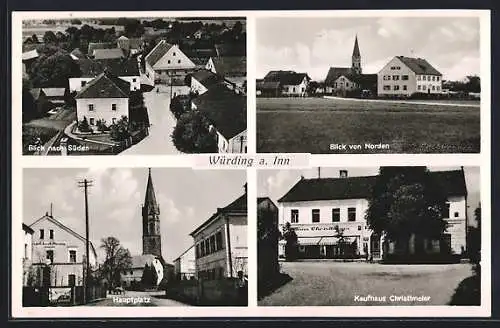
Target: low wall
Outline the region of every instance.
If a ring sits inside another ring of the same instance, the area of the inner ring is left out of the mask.
[[[223,305],[230,306],[243,306],[247,305],[247,286],[240,287],[239,279],[231,278],[215,280],[184,280],[178,281],[174,284],[170,285],[166,290],[166,296],[169,298],[194,305],[219,306]]]

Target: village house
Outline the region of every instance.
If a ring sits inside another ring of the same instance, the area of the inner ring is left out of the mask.
[[[144,44],[142,39],[140,38],[129,38],[123,35],[117,39],[117,47],[121,49],[127,53],[127,54],[134,55],[138,53],[143,50],[143,48]]]
[[[79,77],[73,77],[69,78],[69,84],[70,92],[78,92],[89,82],[106,70],[123,80],[128,82],[130,85],[130,91],[138,91],[141,87],[139,67],[138,62],[133,58],[123,59],[119,58],[104,60],[84,59],[80,59],[78,62],[80,68],[81,74]]]
[[[89,42],[87,50],[87,54],[90,58],[94,58],[95,54],[95,50],[104,49],[112,49],[117,48],[116,43],[112,42]]]
[[[220,208],[207,220],[198,227],[190,234],[193,238],[195,247],[195,255],[196,275],[197,279],[203,279],[210,280],[226,278],[235,278],[239,275],[248,275],[247,259],[248,259],[247,248],[247,193],[245,184],[245,193],[227,206]]]
[[[228,81],[227,81],[221,76],[216,74],[209,70],[204,70],[197,71],[190,75],[191,79],[190,91],[198,95],[201,95],[208,91],[211,87],[221,83],[230,89],[234,89],[234,85]]]
[[[234,84],[241,89],[246,81],[246,56],[233,56],[229,57],[210,57],[206,65],[206,69],[211,71],[214,73],[222,76],[226,79]]]
[[[280,90],[282,96],[288,96],[303,97],[307,96],[307,91],[310,78],[306,73],[297,73],[293,71],[271,71],[264,77],[263,82],[279,82]],[[259,84],[259,88],[265,85]],[[263,89],[259,91],[262,93]]]
[[[369,254],[375,259],[383,258],[385,252],[392,254],[396,251],[394,242],[386,242],[383,235],[375,235],[368,226],[365,218],[365,214],[369,205],[368,200],[372,187],[376,180],[376,176],[348,177],[347,170],[340,170],[340,178],[314,178],[310,179],[302,178],[282,197],[278,201],[280,227],[283,228],[287,222],[294,228],[298,237],[299,251],[299,258],[328,258],[347,257],[352,258],[363,257]],[[431,176],[441,185],[448,198],[447,210],[442,217],[449,224],[440,240],[424,240],[424,248],[427,253],[449,253],[460,255],[466,251],[467,211],[467,191],[463,169],[453,171],[438,171],[430,172]],[[279,247],[279,254],[283,258],[286,241],[282,240]],[[410,253],[415,251],[415,240],[413,236],[409,244]],[[342,231],[341,236],[337,231]]]
[[[100,121],[107,125],[113,124],[124,116],[129,117],[129,106],[130,84],[107,71],[102,73],[86,84],[75,96],[78,122],[87,119],[89,124],[92,129],[97,129],[97,122]]]
[[[167,43],[165,40],[161,40],[151,51],[145,58],[145,69],[147,78],[154,83],[161,82],[167,82],[174,78],[184,78],[187,74],[192,72],[196,68],[196,64],[181,51],[177,45]]]
[[[281,86],[280,82],[267,82],[263,80],[265,79],[257,79],[256,82],[256,94],[257,96],[266,97],[279,97],[281,94]]]
[[[23,265],[23,286],[28,286],[30,282],[29,280],[30,276],[30,273],[32,269],[32,255],[33,247],[32,242],[33,238],[34,230],[27,225],[23,223],[22,228],[24,235],[24,249],[22,261]]]
[[[81,235],[74,231],[52,216],[47,213],[29,226],[34,232],[32,242],[33,247],[32,256],[32,265],[35,272],[40,272],[42,268],[48,267],[50,270],[50,286],[82,286],[83,284],[86,247],[86,239]],[[89,262],[91,269],[96,267],[97,259],[97,254],[92,243],[90,242]],[[40,275],[35,274],[35,285],[42,285]]]
[[[434,95],[441,94],[442,90],[442,74],[436,69],[426,60],[422,58],[414,58],[402,56],[396,56],[385,65],[378,73],[378,96],[394,96],[409,97],[415,94],[421,94]]]
[[[178,280],[188,280],[196,277],[196,263],[195,246],[191,245],[187,250],[182,253],[179,257],[174,260],[174,266],[175,278]]]
[[[220,153],[247,153],[247,122],[246,97],[230,89],[223,83],[219,83],[213,86],[207,91],[193,100],[191,105],[193,110],[197,110],[204,114],[211,123],[210,129],[213,129],[216,133],[218,148]]]

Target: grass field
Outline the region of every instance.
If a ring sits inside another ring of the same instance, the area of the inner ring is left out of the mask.
[[[475,102],[470,106],[434,105],[376,102],[340,99],[306,98],[257,98],[257,152],[347,153],[474,153],[480,151],[480,111]],[[364,145],[368,143],[388,145],[380,149],[373,149]],[[330,144],[343,144],[347,148],[336,150],[331,148]]]
[[[362,263],[324,262],[283,262],[281,271],[289,275],[293,279],[258,302],[259,306],[280,306],[287,305],[291,306],[380,305],[447,305],[451,300],[460,282],[466,278],[472,276],[471,264],[430,265],[391,265]],[[423,296],[430,297],[428,301],[414,301],[410,302],[389,300],[391,295],[400,296]],[[369,295],[377,297],[386,297],[386,301],[357,299],[356,296],[365,297]]]

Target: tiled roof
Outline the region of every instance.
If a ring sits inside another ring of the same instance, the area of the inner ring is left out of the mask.
[[[22,53],[22,60],[28,60],[36,58],[39,56],[38,51],[35,49],[25,52]]]
[[[359,177],[333,178],[325,178],[303,179],[300,180],[277,202],[313,201],[322,200],[348,199],[366,199],[370,197],[372,188],[376,182],[377,176],[363,176]],[[442,187],[447,196],[462,196],[467,194],[465,179],[462,170],[456,170],[454,171],[435,171],[430,173]]]
[[[70,54],[75,57],[79,59],[84,59],[85,57],[85,56],[82,51],[78,48],[75,48]]]
[[[80,68],[81,73],[81,77],[94,77],[103,72],[106,68],[112,73],[117,76],[139,76],[140,74],[138,64],[135,58],[115,58],[111,59],[103,59],[99,60],[87,59],[82,59],[78,61]]]
[[[246,75],[246,56],[240,56],[238,57],[216,57],[212,58],[215,68],[216,72],[223,75],[227,76],[242,75]]]
[[[259,90],[274,90],[280,88],[280,82],[267,82],[262,80],[256,82],[256,89]]]
[[[441,76],[442,74],[438,71],[424,59],[420,58],[414,58],[401,56],[397,56],[398,60],[399,59],[412,70],[415,74],[422,75],[437,75]]]
[[[116,48],[116,43],[112,42],[101,42],[97,43],[91,42],[88,45],[88,49],[87,54],[91,56],[93,55],[94,50],[99,49],[111,49]]]
[[[173,45],[169,44],[165,40],[161,40],[146,57],[145,59],[148,63],[149,65],[154,66],[170,49]]]
[[[42,88],[43,91],[47,97],[64,97],[65,93],[65,88]]]
[[[125,57],[125,55],[122,49],[118,48],[115,48],[111,49],[95,49],[93,53],[93,57],[97,60],[102,59],[108,59],[121,58]]]
[[[221,208],[217,208],[217,212],[215,213],[208,219],[200,225],[192,232],[189,234],[192,236],[203,229],[203,228],[207,226],[218,217],[221,213],[247,213],[247,194],[246,192],[228,205]]]
[[[267,82],[279,82],[283,85],[296,85],[300,84],[306,77],[309,81],[310,80],[309,76],[305,73],[299,73],[292,71],[284,71],[278,70],[280,71],[271,71],[264,77],[264,81]]]
[[[246,97],[242,95],[237,94],[232,90],[228,89],[225,84],[221,83],[212,87],[206,92],[193,100],[198,110],[203,113],[212,123],[220,134],[221,134],[228,140],[247,129],[247,122],[246,118],[247,114],[246,103]]]
[[[91,81],[85,85],[79,93],[74,97],[77,98],[128,98],[130,93],[130,86],[129,82],[123,80],[115,76],[108,72],[103,72]]]
[[[214,85],[222,81],[222,78],[218,75],[210,71],[204,69],[195,72],[191,75],[193,79],[194,78],[204,86],[208,89],[209,89],[209,87]]]
[[[333,85],[336,79],[342,75],[350,75],[352,72],[351,68],[347,67],[330,67],[330,68],[325,79],[325,85]]]

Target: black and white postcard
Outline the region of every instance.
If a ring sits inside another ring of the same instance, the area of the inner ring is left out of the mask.
[[[481,62],[482,57],[489,55],[480,51],[480,20],[477,16],[449,17],[412,14],[409,18],[403,15],[363,17],[329,16],[283,16],[257,18],[256,25],[257,152],[286,152],[322,154],[399,153],[480,153],[480,145]]]

